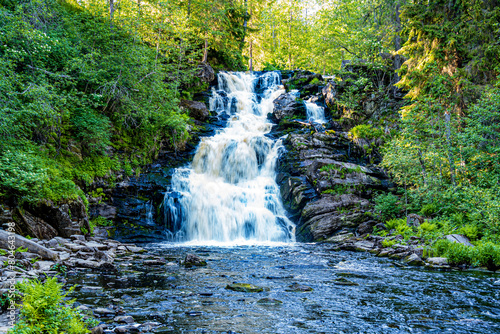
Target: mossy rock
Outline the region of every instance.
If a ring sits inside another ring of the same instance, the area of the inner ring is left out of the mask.
[[[295,283],[291,285],[284,291],[291,292],[308,292],[313,291],[313,288],[312,288],[308,286],[296,283]]]
[[[262,292],[264,288],[256,286],[252,284],[244,283],[234,283],[226,286],[226,289],[234,291],[243,292]]]
[[[263,305],[279,305],[283,304],[283,302],[279,300],[271,298],[264,298],[259,300],[258,299],[257,303]]]
[[[335,280],[334,284],[338,285],[351,286],[357,286],[360,284],[350,281],[343,277],[342,277]]]

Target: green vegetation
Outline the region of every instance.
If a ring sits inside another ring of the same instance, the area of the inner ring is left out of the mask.
[[[172,150],[182,149],[189,138],[188,127],[190,119],[178,106],[181,97],[208,88],[195,74],[199,71],[197,65],[202,59],[219,68],[242,69],[240,43],[245,34],[243,22],[248,19],[243,5],[224,1],[157,2],[124,0],[111,6],[107,0],[76,1],[72,0],[23,0],[1,2],[0,12],[0,201],[35,204],[44,198],[57,202],[85,198],[84,193],[96,177],[105,178],[112,187],[115,174],[121,170],[128,175],[153,159],[163,147]]]
[[[25,281],[17,285],[18,290],[22,293],[20,315],[19,319],[13,328],[8,331],[9,334],[52,333],[58,333],[79,334],[88,333],[90,328],[96,325],[98,321],[91,319],[84,319],[84,316],[74,309],[69,306],[73,301],[62,302],[67,295],[62,293],[62,284],[57,283],[57,277],[49,278],[43,283],[37,280]]]
[[[352,128],[349,132],[349,134],[350,138],[355,139],[368,139],[366,140],[376,139],[381,137],[385,134],[382,130],[375,128],[374,128],[369,124],[361,124]]]

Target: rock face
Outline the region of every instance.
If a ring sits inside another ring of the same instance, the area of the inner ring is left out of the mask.
[[[205,121],[210,115],[209,111],[206,106],[205,103],[199,101],[181,100],[180,106],[183,108],[187,109],[188,111],[189,116],[199,121]]]
[[[204,82],[209,83],[215,80],[215,73],[212,67],[206,62],[201,62],[198,66],[198,71],[196,76],[202,80]]]
[[[296,236],[299,241],[325,240],[336,234],[349,232],[358,233],[370,233],[376,222],[370,219],[372,207],[369,200],[376,190],[386,190],[390,184],[388,178],[382,170],[374,166],[366,167],[363,159],[362,150],[349,140],[345,134],[331,132],[327,133],[289,134],[284,143],[287,150],[278,161],[278,167],[279,173],[277,179],[280,186],[283,201],[287,209],[293,214],[298,226]]]
[[[34,237],[41,239],[51,239],[56,236],[59,236],[68,238],[72,235],[81,235],[83,230],[90,231],[89,220],[85,206],[81,198],[62,204],[55,204],[50,201],[44,201],[40,203],[35,207],[16,208],[13,212],[12,218],[16,223],[16,232],[22,235]]]

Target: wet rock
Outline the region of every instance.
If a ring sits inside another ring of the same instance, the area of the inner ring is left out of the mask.
[[[9,249],[9,236],[10,236],[15,238],[15,243],[16,247],[20,247],[27,248],[29,252],[34,253],[40,255],[41,258],[51,260],[58,261],[58,254],[55,252],[41,245],[16,234],[10,234],[4,230],[0,230],[0,248],[5,249]]]
[[[94,269],[98,268],[100,265],[100,263],[96,261],[87,260],[81,259],[75,259],[71,262],[73,262],[73,265],[71,266],[77,267]]]
[[[424,261],[417,255],[416,254],[412,254],[405,258],[404,262],[410,265],[416,266],[420,266],[424,265]]]
[[[273,120],[280,122],[279,121],[285,118],[292,118],[295,116],[302,118],[306,118],[306,109],[305,105],[303,101],[298,99],[294,94],[286,93],[281,95],[273,101],[274,107],[272,115]]]
[[[129,332],[129,328],[126,326],[119,326],[114,329],[114,332],[118,334],[123,333],[127,333]]]
[[[50,271],[55,262],[49,261],[38,261],[33,264],[33,267],[37,270],[44,272]]]
[[[141,332],[149,332],[155,328],[161,325],[159,322],[146,322],[139,326],[138,329]]]
[[[467,246],[474,247],[474,245],[470,243],[469,239],[465,236],[457,234],[453,234],[449,235],[446,235],[445,238],[451,242],[463,244]]]
[[[131,316],[118,316],[114,318],[113,321],[119,323],[125,323],[129,324],[134,323],[134,318]]]
[[[72,235],[71,234],[70,239],[75,240],[85,241],[85,236],[83,235]]]
[[[447,258],[441,257],[433,257],[429,258],[425,261],[428,263],[435,266],[446,266],[448,265],[448,261]]]
[[[201,266],[206,266],[207,264],[207,262],[199,257],[193,254],[188,253],[185,258],[183,264],[186,268],[190,268],[194,266],[200,267]]]
[[[205,104],[205,103],[198,101],[181,100],[180,106],[183,108],[187,109],[188,111],[189,116],[199,121],[205,121],[210,114],[210,113]]]
[[[500,286],[500,280],[496,280],[498,281],[493,282],[493,285],[498,286]]]
[[[291,285],[284,291],[291,292],[308,292],[313,291],[313,288],[312,288],[308,286],[297,283],[295,283]]]
[[[124,246],[127,251],[134,253],[143,253],[147,252],[144,248],[131,245],[128,245]]]
[[[349,232],[347,233],[343,233],[335,235],[327,239],[325,242],[334,243],[340,243],[354,237],[354,234]]]
[[[279,305],[283,304],[283,302],[279,300],[271,298],[262,298],[257,301],[258,304],[265,305]]]
[[[234,283],[226,286],[226,289],[234,291],[243,292],[247,292],[251,293],[256,292],[262,292],[264,288],[256,286],[252,284],[244,283]]]
[[[104,330],[102,326],[98,326],[94,327],[91,331],[91,334],[104,334]]]
[[[94,310],[94,314],[98,316],[105,316],[114,315],[116,312],[114,310],[107,308],[103,308],[99,307]]]
[[[358,241],[354,243],[355,250],[358,251],[370,251],[374,249],[375,248],[375,244],[373,242],[365,240],[361,241]]]
[[[166,262],[165,260],[157,259],[152,259],[143,261],[143,262],[144,265],[153,266],[163,265],[167,263]]]
[[[343,277],[339,277],[341,278],[337,278],[334,282],[334,284],[338,285],[349,286],[357,286],[360,284],[350,281]]]

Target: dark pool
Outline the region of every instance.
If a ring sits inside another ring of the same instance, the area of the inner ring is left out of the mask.
[[[410,267],[402,267],[393,260],[378,258],[368,253],[338,252],[323,244],[305,244],[262,246],[237,246],[233,247],[183,246],[168,244],[149,245],[150,254],[126,258],[120,263],[121,273],[114,275],[83,271],[68,276],[69,284],[79,284],[73,295],[82,304],[105,307],[111,304],[120,304],[127,315],[132,315],[137,322],[155,321],[161,323],[155,333],[500,333],[500,287],[493,285],[500,275],[486,272],[435,271]],[[187,253],[193,253],[207,260],[208,267],[185,269],[177,264]],[[259,293],[236,292],[225,288],[233,282],[254,284],[265,289]],[[142,262],[153,254],[158,255],[167,260],[167,264],[146,266]],[[313,288],[311,292],[291,292],[289,286],[296,283]],[[112,318],[103,320],[111,322]]]

